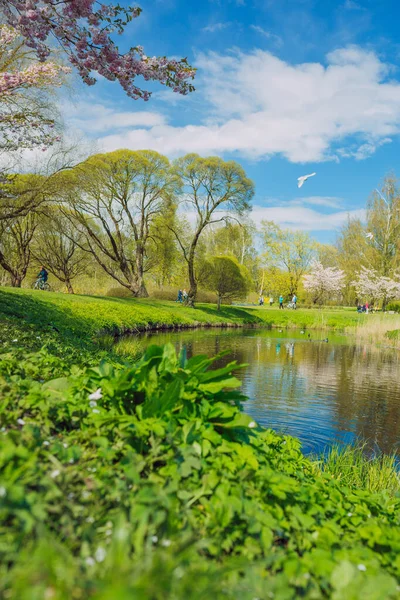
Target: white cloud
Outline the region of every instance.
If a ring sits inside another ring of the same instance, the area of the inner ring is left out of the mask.
[[[122,112],[98,103],[79,102],[75,104],[65,102],[62,109],[64,117],[74,129],[80,130],[89,133],[102,133],[134,127],[153,127],[165,124],[165,117],[159,113],[142,111]]]
[[[309,197],[296,198],[288,203],[291,205],[303,205],[305,204],[318,206],[322,206],[330,208],[339,208],[343,206],[343,202],[342,198],[330,197],[311,196]]]
[[[103,115],[101,107],[91,106],[84,118],[80,112],[73,117],[75,124],[93,132],[108,132],[100,141],[106,151],[122,147],[134,149],[151,148],[172,156],[190,152],[205,154],[235,153],[245,158],[264,159],[280,154],[292,162],[301,163],[335,160],[345,157],[365,158],[400,132],[400,82],[389,78],[391,68],[381,61],[376,54],[357,47],[337,49],[326,56],[326,64],[316,63],[289,64],[270,53],[259,50],[246,54],[239,52],[227,55],[212,53],[200,55],[197,61],[198,77],[194,101],[202,106],[199,122],[182,126],[167,124],[160,113],[120,113],[108,108]],[[192,117],[195,121],[199,114],[197,110]]]
[[[205,32],[214,33],[225,29],[231,24],[228,22],[216,22],[218,23],[211,24],[203,28],[203,31]]]
[[[282,46],[283,45],[283,41],[281,37],[265,29],[258,25],[252,25],[249,27],[261,35],[273,42],[278,46]]]
[[[354,217],[364,219],[365,215],[365,210],[361,209],[346,211],[342,210],[329,214],[325,214],[306,207],[299,207],[284,205],[279,206],[269,206],[265,207],[259,206],[254,206],[251,214],[251,218],[255,223],[259,224],[262,220],[273,221],[283,228],[310,231],[327,231],[336,229],[345,224],[349,217]]]

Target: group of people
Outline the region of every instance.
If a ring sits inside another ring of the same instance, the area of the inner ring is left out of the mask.
[[[368,302],[367,301],[364,305],[358,304],[357,307],[357,312],[362,313],[364,313],[368,314],[370,309],[370,306]]]
[[[182,289],[184,290],[179,289],[176,302],[183,303],[187,301],[188,295],[186,289]]]
[[[298,301],[296,294],[294,294],[291,303],[292,301],[292,308],[295,309],[297,308],[297,299]],[[279,309],[284,309],[284,298],[281,294],[279,297]],[[263,296],[261,293],[259,300],[259,306],[263,306],[265,301]],[[273,306],[274,300],[272,296],[269,299],[269,304],[271,308]]]

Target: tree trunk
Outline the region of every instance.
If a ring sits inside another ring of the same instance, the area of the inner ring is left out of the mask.
[[[149,295],[145,286],[144,281],[144,269],[143,265],[144,259],[144,249],[142,245],[138,243],[136,253],[136,266],[137,272],[136,287],[136,291],[135,296],[141,298],[147,298]]]
[[[196,299],[197,291],[197,281],[195,275],[194,265],[195,251],[195,246],[192,245],[189,256],[188,265],[188,272],[190,287],[188,294],[188,297],[186,303],[188,307],[193,307]]]
[[[70,280],[68,278],[65,282],[67,288],[68,294],[74,294],[74,291]]]
[[[221,307],[221,297],[222,296],[218,295],[218,303],[217,310],[220,311]]]
[[[16,275],[12,275],[11,278],[11,286],[13,287],[20,288],[22,283],[23,278],[19,275],[18,274]]]

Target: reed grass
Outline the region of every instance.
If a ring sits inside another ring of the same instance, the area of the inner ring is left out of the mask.
[[[113,347],[113,352],[118,355],[124,357],[135,360],[139,358],[142,354],[144,350],[143,346],[140,340],[132,336],[131,336],[120,339]]]
[[[400,338],[397,334],[391,335],[390,332],[400,330],[400,315],[391,315],[387,314],[375,315],[371,314],[354,328],[350,327],[346,328],[346,333],[354,335],[359,342],[376,343],[392,346],[396,348],[400,348]]]
[[[385,455],[383,454],[368,456],[365,444],[359,443],[355,445],[345,446],[334,445],[322,458],[313,461],[315,473],[326,474],[331,476],[344,485],[373,492],[378,492],[385,491],[391,495],[393,495],[400,491],[400,478],[397,463],[397,459],[396,455]]]

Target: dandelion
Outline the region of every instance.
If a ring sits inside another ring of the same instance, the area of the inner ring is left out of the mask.
[[[52,471],[51,474],[50,474],[53,479],[59,476],[60,474],[60,470],[56,469]]]
[[[0,497],[3,498],[5,497],[7,492],[6,493],[6,488],[3,486],[1,486],[0,489]]]
[[[367,569],[365,565],[363,564],[358,564],[357,567],[359,571],[361,571],[365,572]]]
[[[85,560],[86,565],[90,567],[93,567],[95,564],[95,560],[91,557],[87,557]]]
[[[20,419],[17,419],[17,423],[23,426],[24,424],[25,426],[25,422],[22,418],[18,418]]]
[[[257,425],[255,421],[251,421],[248,426],[250,428],[255,428]]]
[[[102,397],[102,392],[101,388],[98,388],[96,391],[89,395],[89,400],[100,400]]]
[[[106,556],[106,552],[104,548],[100,547],[98,547],[95,553],[95,558],[97,562],[102,562],[105,560]]]

